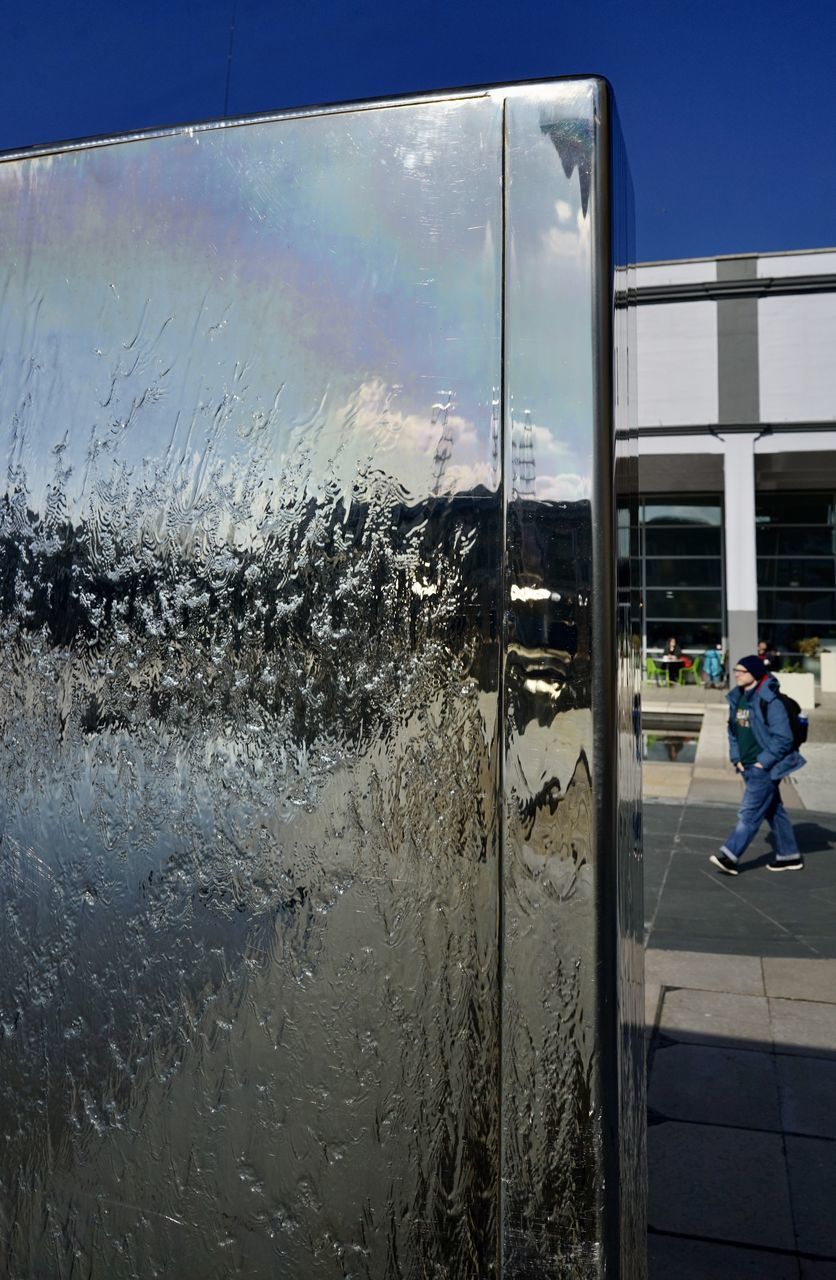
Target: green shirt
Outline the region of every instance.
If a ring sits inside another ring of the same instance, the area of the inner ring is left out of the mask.
[[[753,707],[747,695],[743,694],[739,701],[736,711],[735,720],[735,726],[740,762],[744,765],[752,765],[756,762],[760,753],[760,749],[753,731],[750,726],[750,718],[753,713]]]

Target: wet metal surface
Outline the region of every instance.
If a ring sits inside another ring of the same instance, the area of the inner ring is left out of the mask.
[[[631,862],[636,827],[635,664],[628,640],[611,654],[623,688],[610,765],[597,763],[593,593],[616,587],[595,577],[597,438],[609,429],[593,399],[594,107],[601,89],[586,83],[178,133],[0,164],[0,417],[6,482],[0,505],[0,880],[4,925],[0,940],[0,1270],[11,1277],[364,1277],[599,1276],[607,1262],[608,1123],[626,1097],[619,1073],[633,1048],[631,921],[601,907],[600,859]],[[619,952],[626,978],[599,963],[605,933]],[[635,1139],[613,1167],[640,1160]],[[625,1174],[632,1215],[642,1199]]]

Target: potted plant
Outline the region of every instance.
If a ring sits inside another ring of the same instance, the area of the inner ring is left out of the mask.
[[[821,642],[819,636],[812,636],[799,641],[798,650],[802,657],[802,669],[814,675],[818,675],[820,666],[818,659],[821,647]]]
[[[797,701],[804,711],[811,711],[815,705],[815,681],[814,674],[815,668],[810,665],[816,662],[815,656],[818,652],[820,644],[819,637],[811,637],[798,643],[798,651],[801,656],[800,662],[788,662],[783,665],[778,675],[783,692]]]
[[[827,646],[821,650],[820,657],[821,670],[820,675],[820,680],[822,692],[836,692],[836,645],[827,639]]]

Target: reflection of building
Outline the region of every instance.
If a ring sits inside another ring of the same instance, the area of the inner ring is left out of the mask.
[[[449,418],[450,412],[454,407],[452,391],[439,392],[443,400],[433,405],[431,420],[432,424],[441,423],[441,432],[434,456],[434,474],[432,492],[436,497],[443,491],[446,469],[453,452],[453,430]]]
[[[759,635],[792,652],[805,637],[836,638],[836,249],[810,252],[643,264],[636,271],[638,375],[637,396],[643,502],[639,540],[632,546],[642,574],[646,645],[656,647],[674,633],[684,646],[700,649],[723,638],[734,654],[752,650]]]
[[[521,431],[518,423],[512,418],[512,479],[511,490],[513,499],[522,498],[533,499],[536,491],[536,465],[533,440],[533,427],[530,411],[525,409]]]

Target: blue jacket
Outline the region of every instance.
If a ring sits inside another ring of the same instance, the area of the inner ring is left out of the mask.
[[[705,651],[703,659],[703,673],[708,677],[712,679],[716,679],[722,674],[723,666],[722,657],[720,653],[716,648],[712,648]]]
[[[773,676],[767,676],[749,699],[751,706],[750,726],[760,749],[758,763],[768,772],[773,780],[777,780],[802,767],[807,762],[794,747],[788,714],[777,696],[780,682]],[[736,765],[740,759],[735,728],[736,711],[741,698],[746,696],[743,690],[735,688],[726,696],[729,704],[728,734],[731,762]]]

